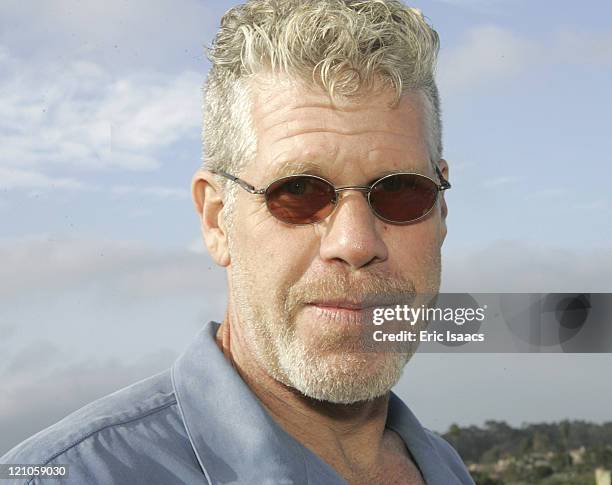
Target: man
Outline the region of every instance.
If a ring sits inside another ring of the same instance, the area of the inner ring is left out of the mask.
[[[418,11],[393,0],[252,0],[227,12],[209,55],[212,62],[205,95],[205,166],[194,176],[192,190],[206,246],[216,263],[227,268],[229,301],[223,323],[208,323],[191,346],[169,370],[94,402],[18,446],[2,458],[2,463],[69,464],[69,478],[60,483],[141,484],[209,483],[272,484],[473,484],[459,456],[445,441],[422,427],[403,402],[391,391],[411,353],[366,351],[357,344],[373,308],[413,301],[416,295],[438,293],[440,281],[440,249],[446,234],[444,189],[448,188],[448,164],[442,159],[438,96],[433,75],[439,39]]]

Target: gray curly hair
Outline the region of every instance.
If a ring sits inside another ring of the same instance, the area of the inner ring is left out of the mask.
[[[428,24],[419,10],[407,7],[397,0],[250,0],[229,10],[222,18],[221,26],[207,54],[212,64],[205,87],[204,108],[204,169],[221,170],[237,175],[256,154],[257,142],[250,117],[251,99],[249,79],[258,74],[269,73],[282,75],[306,84],[323,88],[332,98],[341,97],[349,98],[368,92],[381,80],[383,87],[393,89],[396,104],[406,91],[420,91],[424,95],[429,135],[428,144],[431,159],[434,163],[442,157],[441,125],[439,96],[434,77],[439,44],[438,34]],[[223,191],[228,212],[235,196],[235,184]]]

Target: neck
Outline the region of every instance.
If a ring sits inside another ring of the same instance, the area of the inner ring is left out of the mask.
[[[284,430],[327,462],[345,476],[367,469],[374,468],[381,462],[385,445],[388,444],[388,436],[384,437],[389,393],[377,399],[349,404],[339,404],[312,399],[270,377],[257,363],[247,350],[239,328],[234,326],[227,315],[217,334],[217,344],[251,390],[257,397],[273,418]]]

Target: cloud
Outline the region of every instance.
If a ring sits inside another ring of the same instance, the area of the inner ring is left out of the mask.
[[[81,361],[75,361],[73,357],[52,342],[39,340],[32,342],[21,350],[0,374],[3,390],[0,394],[0,455],[31,435],[56,422],[71,412],[96,399],[163,370],[171,365],[176,356],[176,352],[168,349],[161,349],[128,363],[113,359],[101,359],[94,357]]]
[[[172,75],[148,72],[117,78],[94,62],[72,61],[64,65],[41,61],[34,65],[23,59],[12,57],[5,48],[0,58],[0,110],[4,114],[0,120],[0,167],[26,169],[48,172],[54,170],[86,171],[116,169],[132,171],[150,171],[161,167],[160,152],[182,141],[199,139],[201,120],[201,76],[191,70]]]
[[[464,89],[476,85],[483,85],[492,80],[514,77],[523,71],[532,59],[532,53],[536,46],[534,41],[521,37],[508,29],[492,25],[486,25],[474,28],[467,33],[466,37],[460,45],[441,51],[438,80],[441,88],[445,92]]]
[[[191,195],[188,188],[168,187],[155,185],[151,186],[119,185],[104,189],[69,177],[55,177],[33,170],[22,170],[14,168],[4,168],[0,166],[0,190],[27,189],[37,189],[28,191],[28,195],[39,195],[48,190],[68,190],[107,191],[111,196],[118,197],[144,196],[165,199],[189,199]]]
[[[86,184],[72,178],[55,177],[51,177],[37,171],[14,169],[16,168],[4,168],[0,166],[0,190],[20,188],[55,189],[63,189],[80,190],[86,188]]]
[[[548,51],[551,55],[551,61],[557,63],[568,63],[584,65],[589,65],[612,66],[612,31],[605,32],[589,32],[567,29],[554,34],[552,41],[552,48]]]
[[[490,179],[483,182],[484,187],[490,189],[496,189],[502,186],[506,186],[510,185],[515,184],[521,180],[519,177],[513,176],[501,176],[494,178]]]
[[[116,186],[111,188],[111,193],[116,196],[149,196],[163,198],[189,199],[191,195],[188,188],[175,188],[159,186],[144,187],[121,185],[123,186]]]
[[[196,73],[204,63],[202,46],[212,38],[218,16],[211,14],[211,5],[197,0],[159,0],[153,9],[146,0],[110,0],[102,4],[93,0],[59,0],[51,4],[43,3],[32,9],[19,0],[7,0],[0,3],[0,139],[0,168],[27,170],[39,173],[39,177],[10,184],[13,189],[41,188],[51,176],[63,175],[59,189],[82,183],[80,172],[106,170],[151,171],[159,169],[164,162],[164,152],[181,142],[199,140],[202,73]]]
[[[438,80],[441,90],[447,94],[470,89],[492,86],[505,86],[523,74],[534,72],[540,73],[554,66],[612,66],[612,32],[588,32],[566,29],[553,32],[541,37],[530,37],[507,28],[494,25],[482,25],[470,29],[457,46],[442,46],[439,63]]]
[[[565,419],[577,419],[595,422],[605,422],[610,420],[609,404],[612,400],[612,387],[600,384],[609,381],[609,370],[612,364],[612,354],[427,354],[418,354],[407,364],[402,378],[394,390],[411,408],[423,425],[440,432],[445,432],[453,422],[463,425],[481,425],[488,419],[503,420],[517,427],[526,422],[532,423],[558,421]]]
[[[3,345],[7,345],[11,340],[13,336],[17,333],[18,326],[14,324],[4,324],[0,323],[0,335],[4,336],[0,343],[0,349],[2,349]]]
[[[33,61],[52,59],[57,63],[62,64],[71,59],[92,61],[121,76],[147,65],[157,71],[182,70],[187,63],[199,62],[203,57],[203,45],[210,41],[221,12],[215,13],[210,11],[215,2],[204,2],[197,0],[156,0],[154,9],[147,0],[108,0],[103,3],[96,0],[56,0],[51,3],[42,1],[35,9],[19,0],[3,0],[0,4],[1,42],[8,43],[8,47],[20,57]]]
[[[612,283],[609,278],[612,273],[612,248],[586,248],[582,251],[518,241],[499,241],[479,249],[470,248],[456,249],[445,253],[443,268],[443,291],[450,292],[606,292],[612,291]]]
[[[589,201],[574,203],[569,205],[567,209],[578,211],[601,211],[599,212],[609,211],[610,207],[609,202],[602,198],[597,198],[599,199]]]
[[[185,249],[153,249],[141,243],[74,239],[56,240],[43,236],[0,241],[0,333],[3,337],[0,341],[0,381],[2,385],[0,396],[0,455],[22,440],[89,402],[129,384],[167,368],[205,320],[222,318],[225,301],[225,275],[223,270],[215,267],[206,255],[193,253]]]
[[[502,7],[505,2],[502,0],[435,0],[436,2],[446,4],[453,6],[486,13],[498,13],[502,11]]]
[[[141,243],[76,239],[59,240],[41,236],[0,241],[0,313],[0,381],[2,385],[0,396],[0,455],[21,440],[60,419],[68,413],[101,396],[166,368],[206,321],[222,319],[225,305],[225,272],[213,264],[205,254],[195,254],[185,249],[155,249]]]
[[[0,301],[4,305],[11,305],[11,299],[24,294],[54,293],[58,296],[87,289],[100,295],[114,294],[116,302],[159,298],[177,296],[200,295],[204,292],[216,293],[224,285],[219,285],[217,278],[224,278],[224,272],[213,264],[208,256],[191,252],[186,249],[155,249],[139,243],[76,239],[55,239],[41,237],[25,239],[0,240],[0,261],[4,261],[0,268]]]

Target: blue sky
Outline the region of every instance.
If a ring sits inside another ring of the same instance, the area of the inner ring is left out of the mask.
[[[11,443],[95,397],[168,366],[205,320],[222,318],[225,276],[204,254],[189,193],[190,178],[201,161],[201,85],[208,68],[202,46],[210,43],[222,12],[237,2],[182,0],[136,0],[28,2],[5,0],[0,5],[0,333],[0,375],[4,390],[0,397],[0,452]],[[453,188],[449,193],[449,234],[444,250],[443,288],[450,291],[611,291],[612,253],[610,136],[612,96],[612,5],[608,2],[443,0],[415,2],[439,32],[442,44],[438,76],[444,112],[445,157],[449,160]],[[478,423],[490,418],[519,422],[569,418],[612,420],[604,400],[587,400],[581,396],[609,376],[610,356],[481,356],[419,356],[408,367],[398,390],[427,426],[443,431],[451,422]],[[60,396],[54,404],[24,403],[24,396],[42,387]],[[460,389],[448,369],[462,368],[470,386]],[[516,395],[531,396],[517,404]]]

